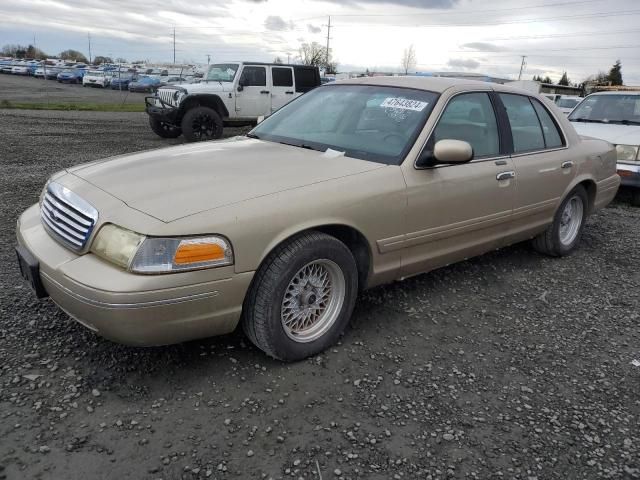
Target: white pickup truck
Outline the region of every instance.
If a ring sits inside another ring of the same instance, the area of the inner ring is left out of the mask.
[[[321,84],[318,67],[298,65],[270,64],[253,62],[231,62],[210,65],[201,83],[193,84],[167,86],[159,88],[154,96],[146,97],[145,102],[151,128],[156,134],[164,138],[175,138],[183,134],[187,141],[201,141],[221,138],[224,126],[234,125],[236,126],[254,124],[259,117],[269,115],[295,98]]]

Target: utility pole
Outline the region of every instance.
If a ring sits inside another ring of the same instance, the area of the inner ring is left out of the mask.
[[[209,66],[210,62],[210,54],[205,55],[207,56],[207,63]]]
[[[89,31],[88,34],[88,40],[89,58],[89,64],[93,63],[92,62],[91,44],[91,36]]]
[[[331,22],[331,18],[329,15],[328,19],[327,30],[327,34],[326,55],[326,70],[330,69],[329,68],[330,60],[330,38]]]
[[[177,63],[176,62],[176,49],[175,45],[176,39],[175,26],[173,29],[173,64]]]
[[[518,77],[518,80],[521,80],[521,76],[524,68],[526,66],[526,62],[525,60],[527,57],[523,55],[522,58],[522,60],[520,70]]]

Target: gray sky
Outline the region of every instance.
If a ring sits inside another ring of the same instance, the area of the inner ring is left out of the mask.
[[[331,43],[332,57],[338,61],[340,70],[398,70],[403,49],[414,44],[419,71],[470,71],[515,78],[518,74],[522,54],[528,56],[523,78],[528,79],[537,74],[548,75],[557,80],[565,69],[572,81],[581,81],[590,74],[608,70],[617,58],[622,61],[624,83],[640,85],[640,1],[629,0],[423,0],[218,0],[0,0],[0,45],[11,43],[29,44],[35,40],[38,47],[53,55],[69,47],[88,53],[87,31],[92,33],[92,55],[122,56],[130,60],[171,61],[173,56],[172,32],[175,25],[177,60],[204,63],[209,53],[213,62],[236,59],[271,60],[276,56],[295,61],[301,42],[326,42],[328,14],[332,16]]]

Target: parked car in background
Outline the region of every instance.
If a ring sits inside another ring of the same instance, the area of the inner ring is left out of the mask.
[[[64,69],[61,67],[51,66],[53,67],[47,67],[45,71],[45,78],[48,80],[56,80],[59,73],[61,73]]]
[[[22,213],[17,226],[19,269],[40,297],[50,295],[56,304],[81,324],[112,340],[135,345],[165,344],[232,332],[240,321],[249,339],[270,356],[289,362],[317,354],[336,342],[348,323],[360,290],[418,274],[531,238],[536,249],[551,256],[565,256],[577,248],[588,216],[610,203],[619,186],[614,148],[606,141],[580,138],[564,115],[546,107],[537,94],[493,84],[443,78],[379,77],[336,82],[313,90],[274,113],[245,137],[193,146],[153,150],[75,166],[56,174],[46,183],[39,202]]]
[[[118,90],[128,90],[129,84],[134,81],[137,81],[138,78],[137,75],[130,73],[123,73],[119,75],[116,73],[114,77],[112,77],[110,85],[111,89]]]
[[[104,88],[109,86],[111,81],[111,77],[110,73],[103,70],[90,70],[82,77],[82,82],[83,86],[98,86]]]
[[[186,77],[178,76],[167,76],[165,77],[160,77],[160,83],[162,86],[169,85],[178,85],[184,83],[188,83],[188,79]]]
[[[582,99],[584,97],[574,96],[563,95],[555,101],[556,105],[564,114],[568,115]]]
[[[148,114],[151,128],[157,135],[166,138],[175,138],[184,133],[186,141],[198,141],[216,139],[221,137],[224,125],[248,125],[256,122],[259,117],[269,115],[294,99],[320,85],[321,81],[318,68],[312,66],[271,64],[248,62],[232,62],[210,66],[202,82],[195,84],[168,86],[160,88],[155,96],[146,98],[146,110]]]
[[[144,76],[137,80],[129,83],[128,87],[130,92],[139,92],[152,93],[156,91],[161,84],[160,77]]]
[[[29,67],[26,63],[22,63],[20,64],[14,65],[11,70],[11,73],[15,75],[29,75]]]
[[[76,69],[63,69],[57,76],[57,81],[61,83],[74,83],[78,84],[82,83],[83,75],[84,77],[85,72],[84,70]]]
[[[39,78],[45,78],[45,66],[38,66],[33,73],[34,77]]]
[[[633,205],[640,206],[640,92],[625,91],[627,92],[600,92],[589,95],[570,113],[569,118],[576,130],[581,135],[602,139],[615,145],[617,154],[617,173],[621,176],[623,186],[631,187]]]

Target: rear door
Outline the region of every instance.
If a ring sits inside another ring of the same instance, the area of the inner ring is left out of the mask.
[[[513,152],[511,156],[514,164],[516,188],[512,226],[514,234],[535,229],[551,221],[563,196],[576,174],[577,168],[568,148],[565,137],[552,115],[537,99],[525,95],[500,93],[498,95],[508,119],[513,142]]]
[[[274,112],[286,104],[294,98],[295,92],[293,69],[292,67],[278,66],[273,66],[270,68],[271,72],[272,87],[271,88],[271,112]]]
[[[264,115],[268,115],[271,111],[271,102],[270,89],[267,72],[268,67],[263,65],[245,65],[241,73],[239,83],[239,87],[236,92],[236,111],[238,117],[249,118],[254,118]]]

